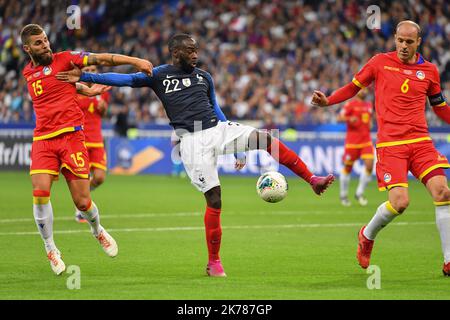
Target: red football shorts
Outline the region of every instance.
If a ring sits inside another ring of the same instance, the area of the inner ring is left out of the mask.
[[[362,159],[374,159],[374,149],[373,144],[369,144],[371,145],[364,146],[363,148],[350,148],[346,147],[344,153],[343,158],[343,162],[345,166],[349,166],[353,165],[354,162],[361,158]]]
[[[65,133],[50,139],[33,141],[31,153],[31,158],[30,175],[42,173],[50,174],[55,176],[59,175],[60,169],[67,180],[82,179],[89,179],[89,159],[87,150],[84,141],[84,132],[80,131]]]
[[[89,156],[90,169],[97,168],[102,170],[107,171],[107,161],[106,152],[104,147],[89,147],[87,148]]]
[[[378,182],[378,186],[381,191],[397,186],[408,187],[408,170],[420,181],[429,173],[435,169],[440,168],[450,168],[447,158],[438,152],[431,141],[423,141],[415,143],[377,148],[377,160],[376,171]]]

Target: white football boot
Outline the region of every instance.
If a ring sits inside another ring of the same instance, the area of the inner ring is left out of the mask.
[[[65,271],[66,267],[61,257],[61,252],[57,249],[53,249],[55,250],[52,250],[47,253],[47,257],[50,262],[50,265],[52,270],[56,275],[60,275],[61,274]]]
[[[112,236],[104,229],[96,237],[103,249],[108,256],[113,257],[117,256],[118,252],[118,246],[116,242]]]

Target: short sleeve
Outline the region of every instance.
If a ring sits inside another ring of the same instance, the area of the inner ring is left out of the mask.
[[[87,63],[88,61],[89,52],[69,51],[64,51],[63,54],[68,63],[73,62],[77,67],[82,68],[88,65]]]
[[[433,70],[432,77],[430,80],[430,85],[427,94],[427,96],[434,96],[440,94],[441,92],[440,78],[438,70],[436,66],[434,64],[433,66]]]
[[[376,55],[369,60],[354,77],[352,81],[354,84],[362,89],[365,87],[369,86],[375,79],[376,71],[376,63],[378,55]]]

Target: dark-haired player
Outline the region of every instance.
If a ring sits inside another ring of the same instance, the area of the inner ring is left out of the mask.
[[[221,277],[226,276],[219,257],[222,231],[220,222],[221,208],[221,191],[217,168],[218,155],[229,153],[235,154],[253,149],[265,149],[276,159],[310,184],[316,194],[321,194],[334,180],[333,174],[323,177],[314,176],[295,152],[289,149],[277,139],[270,136],[267,132],[259,131],[252,127],[227,121],[216,101],[213,79],[209,73],[196,67],[198,60],[198,43],[188,34],[177,34],[170,39],[168,44],[173,63],[154,67],[152,77],[143,73],[127,74],[118,74],[114,73],[96,74],[83,73],[78,69],[58,74],[58,78],[65,81],[75,82],[79,81],[106,84],[114,86],[149,87],[153,89],[163,104],[170,122],[181,140],[180,145],[181,158],[193,185],[205,195],[207,205],[204,219],[209,257],[206,273],[210,276]],[[245,164],[245,154],[236,155],[236,168],[241,169]]]

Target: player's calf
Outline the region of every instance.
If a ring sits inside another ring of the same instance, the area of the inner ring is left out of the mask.
[[[279,163],[287,167],[293,172],[311,185],[314,192],[319,195],[325,191],[334,180],[334,176],[332,174],[325,177],[317,177],[309,170],[307,166],[297,154],[297,153],[289,148],[278,139],[270,135],[268,132],[260,130],[256,130],[249,136],[249,145],[250,149],[260,149],[265,150]]]

